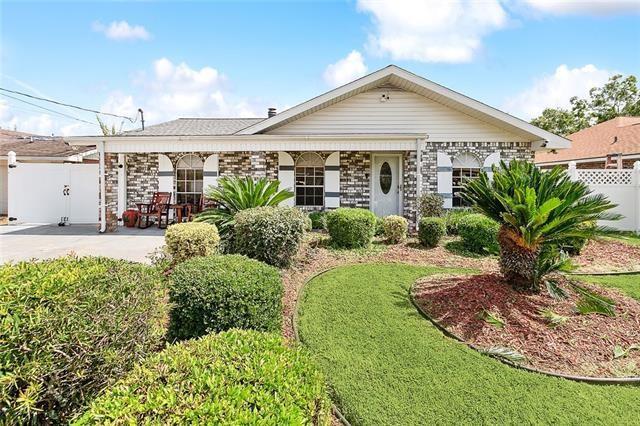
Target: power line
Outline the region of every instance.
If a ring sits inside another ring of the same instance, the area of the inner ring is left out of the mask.
[[[111,116],[128,120],[132,123],[135,123],[137,120],[137,116],[133,119],[129,117],[111,113],[103,112],[96,110],[82,107],[57,101],[53,100],[32,95],[27,93],[6,89],[0,87],[0,90],[7,92],[16,94],[39,100],[48,102],[67,107],[94,113],[97,114]]]
[[[71,119],[82,122],[99,127],[100,127],[98,124],[87,121],[67,114],[54,110],[45,107],[34,103],[29,102],[25,100],[2,93],[0,95],[19,101],[42,109]]]

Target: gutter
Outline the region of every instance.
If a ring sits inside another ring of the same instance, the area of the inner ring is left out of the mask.
[[[105,177],[105,141],[99,141],[98,145],[99,159],[99,171],[100,193],[100,227],[99,232],[103,234],[106,230],[106,197],[105,190],[106,192]]]

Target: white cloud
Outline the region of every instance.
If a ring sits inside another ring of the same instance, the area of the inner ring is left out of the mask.
[[[358,8],[362,11],[372,14],[374,26],[376,30],[375,34],[370,34],[368,46],[372,52],[382,55],[388,55],[397,60],[413,60],[425,62],[440,62],[457,63],[470,61],[482,46],[482,38],[490,33],[506,26],[508,21],[507,14],[499,0],[476,1],[472,0],[399,0],[389,1],[367,0],[358,0]]]
[[[107,25],[100,22],[94,22],[92,26],[93,30],[104,34],[107,38],[118,41],[129,40],[148,40],[151,38],[151,34],[141,25],[130,25],[127,21],[121,20],[123,21],[114,21]]]
[[[536,80],[533,85],[515,96],[507,100],[504,106],[505,110],[514,115],[528,120],[539,115],[547,107],[557,108],[559,107],[566,108],[570,106],[569,99],[574,96],[587,97],[590,89],[597,86],[602,86],[615,72],[599,69],[591,64],[578,68],[570,68],[564,64],[557,67],[553,74],[544,76]]]
[[[612,14],[632,12],[640,12],[640,0],[525,0],[525,3],[532,8],[540,12],[559,15],[568,14],[608,15]]]
[[[323,77],[325,81],[329,86],[334,87],[341,86],[367,74],[367,67],[361,53],[353,49],[346,57],[341,59],[335,63],[328,65],[324,72]]]

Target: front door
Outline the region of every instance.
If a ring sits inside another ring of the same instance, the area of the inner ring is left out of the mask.
[[[401,168],[400,155],[381,155],[373,154],[373,161],[372,186],[373,211],[376,215],[381,216],[396,215],[400,214],[400,200]]]

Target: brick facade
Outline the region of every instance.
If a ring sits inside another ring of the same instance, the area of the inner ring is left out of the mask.
[[[421,193],[437,192],[437,151],[443,151],[452,157],[466,151],[477,156],[478,160],[482,163],[486,157],[498,150],[501,154],[501,159],[508,161],[515,158],[533,161],[533,154],[528,143],[499,142],[491,143],[465,142],[446,142],[442,143],[427,143],[422,154],[421,168],[422,180]],[[360,151],[340,151],[340,205],[346,207],[370,208],[371,153]],[[134,209],[137,202],[149,202],[153,193],[158,190],[158,154],[126,154],[127,180],[127,206]],[[255,152],[219,152],[219,176],[249,176],[277,179],[278,173],[278,152],[257,151]],[[403,151],[402,155],[403,173],[402,195],[403,201],[403,214],[409,221],[413,230],[417,219],[417,158],[416,151]],[[114,229],[117,212],[117,154],[106,154],[107,216],[108,227]],[[166,153],[175,167],[178,159],[188,153]],[[303,152],[288,152],[295,162]],[[213,153],[195,153],[204,160]],[[325,160],[332,152],[319,152],[320,156]]]

